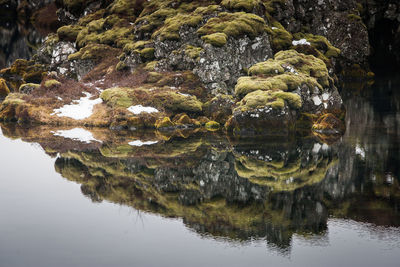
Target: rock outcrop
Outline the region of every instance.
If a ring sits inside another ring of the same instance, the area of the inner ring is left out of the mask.
[[[105,126],[117,129],[196,127],[205,126],[209,121],[214,121],[236,136],[282,135],[314,129],[322,132],[339,134],[344,131],[343,123],[344,113],[341,99],[337,89],[339,77],[353,72],[358,78],[373,77],[368,66],[368,58],[371,53],[368,34],[370,30],[365,24],[372,25],[377,13],[366,12],[365,7],[370,2],[316,0],[310,1],[241,0],[205,1],[172,0],[128,1],[57,1],[59,21],[68,24],[58,28],[57,33],[49,35],[33,60],[47,70],[40,87],[28,91],[31,95],[28,99],[24,94],[9,96],[25,103],[25,108],[17,109],[22,112],[25,121],[45,123]],[[54,110],[71,104],[64,99],[77,100],[85,96],[86,92],[99,101],[91,115],[82,121],[56,116]],[[375,5],[380,8],[383,17],[393,20],[397,18],[397,5]],[[43,109],[38,104],[42,98],[54,98],[53,103],[44,109],[40,116],[32,115],[31,108]],[[45,88],[44,82],[49,79],[55,79],[61,82],[56,93]],[[16,111],[11,119],[4,108],[0,108],[0,118],[7,120],[20,120],[22,116]],[[143,111],[136,114],[128,110],[138,106],[144,107]],[[67,80],[70,88],[81,87],[81,91],[74,90],[73,95],[65,86]],[[10,85],[10,81],[3,75],[13,93],[20,89]],[[29,81],[20,78],[18,86]]]

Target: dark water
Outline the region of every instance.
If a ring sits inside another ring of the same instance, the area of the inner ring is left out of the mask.
[[[99,129],[80,130],[93,140],[89,143],[58,136],[66,130],[42,127],[24,128],[13,125],[3,125],[0,140],[1,177],[0,182],[0,266],[398,266],[400,258],[400,191],[399,180],[400,88],[398,80],[383,78],[369,89],[350,84],[342,92],[347,110],[347,133],[342,137],[335,139],[311,135],[307,137],[256,141],[235,141],[217,133],[195,133],[181,132],[169,135],[155,132],[133,133],[117,133]]]

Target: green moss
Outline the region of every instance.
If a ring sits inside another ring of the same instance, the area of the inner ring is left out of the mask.
[[[136,50],[141,50],[149,46],[151,46],[152,42],[153,41],[148,40],[147,41],[143,41],[131,42],[125,44],[123,48],[123,51],[126,53],[130,53]]]
[[[100,96],[104,102],[111,106],[128,107],[132,105],[138,105],[151,106],[162,110],[166,109],[172,111],[197,112],[202,112],[202,103],[193,96],[187,96],[168,88],[150,88],[151,90],[143,87],[135,88],[126,88],[116,87],[104,90]]]
[[[10,90],[7,85],[5,80],[2,78],[0,78],[0,97],[6,97],[10,92]]]
[[[225,45],[227,41],[228,36],[224,33],[212,33],[214,34],[205,35],[200,38],[204,41],[204,42],[212,45],[217,47],[221,47]]]
[[[253,11],[255,8],[261,4],[259,0],[223,0],[220,5],[228,9],[235,10],[243,10],[249,12]]]
[[[149,61],[143,69],[147,71],[154,71],[158,62],[159,61],[151,61],[150,63]]]
[[[109,47],[111,46],[100,44],[91,43],[82,48],[77,52],[68,56],[68,60],[75,60],[79,59],[83,60],[92,59],[97,59],[102,58],[108,55],[114,51],[116,49]]]
[[[350,20],[357,21],[357,22],[362,21],[362,18],[358,15],[351,13],[347,15],[347,16]]]
[[[218,122],[214,121],[210,121],[205,124],[205,128],[210,131],[218,130],[220,128],[220,124]]]
[[[249,93],[254,91],[261,90],[267,91],[272,89],[272,85],[271,82],[266,79],[262,78],[254,77],[249,77],[245,76],[239,78],[235,87],[235,93],[237,96],[242,97]]]
[[[278,22],[274,20],[273,20],[271,24],[272,25],[271,29],[270,27],[266,27],[267,32],[270,34],[272,41],[271,39],[271,44],[273,48],[275,51],[282,50],[289,48],[292,44],[293,37],[291,33],[290,33]]]
[[[149,72],[147,77],[146,82],[150,83],[154,83],[158,82],[161,78],[162,80],[163,75],[162,73],[154,72]]]
[[[162,119],[157,120],[156,124],[155,122],[155,127],[158,129],[172,127],[174,126],[174,124],[170,119],[169,117],[165,117]]]
[[[286,102],[289,107],[295,109],[299,109],[302,105],[302,101],[300,96],[294,93],[285,92],[279,91],[266,91],[258,90],[248,94],[239,102],[238,109],[242,110],[242,111],[250,109],[265,108],[263,107],[269,106],[275,109],[283,109]]]
[[[302,39],[306,39],[311,45],[320,51],[328,58],[337,57],[339,56],[341,51],[337,48],[332,45],[325,37],[319,35],[315,35],[308,33],[297,33],[292,36],[298,40]]]
[[[153,38],[155,37],[159,37],[161,41],[168,40],[179,40],[180,38],[179,34],[179,30],[182,26],[186,25],[191,27],[195,27],[200,24],[202,20],[202,16],[199,14],[195,15],[189,14],[178,14],[173,17],[166,20],[164,26],[154,33]]]
[[[103,91],[100,96],[101,99],[108,104],[114,106],[124,107],[127,108],[133,105],[133,100],[130,98],[129,93],[130,88],[120,87],[114,87],[116,88],[111,88]]]
[[[112,4],[108,7],[108,11],[111,13],[116,14],[121,14],[130,16],[134,16],[136,11],[141,11],[139,10],[135,10],[138,1],[136,0],[116,0],[112,2]]]
[[[258,63],[254,65],[249,69],[248,73],[251,75],[272,75],[283,74],[285,69],[281,66],[281,62],[277,61],[273,59],[268,59],[267,61]]]
[[[92,21],[87,25],[89,33],[90,32],[99,32],[103,31],[104,27],[105,19],[103,18],[100,19]]]
[[[79,33],[83,28],[82,26],[76,25],[66,25],[68,26],[64,26],[60,27],[57,31],[57,34],[59,38],[59,40],[64,40],[74,42],[76,39]]]
[[[40,84],[32,83],[25,83],[27,84],[22,84],[19,88],[19,92],[22,93],[26,91],[30,92],[31,91],[36,89],[40,87]]]
[[[200,47],[196,47],[189,45],[187,45],[185,51],[185,55],[191,58],[192,59],[198,59],[200,55],[200,54],[203,50],[204,49]]]
[[[101,23],[97,24],[97,20],[96,23],[92,22],[88,25],[93,24],[92,30],[88,27],[81,30],[77,36],[76,41],[78,47],[82,47],[90,43],[107,44],[109,45],[118,44],[122,45],[121,40],[126,40],[132,33],[132,28],[126,27],[114,27],[110,29],[103,32],[98,32],[97,27],[100,27]]]
[[[260,35],[264,32],[266,25],[264,19],[254,14],[247,13],[243,12],[230,13],[224,12],[220,12],[217,17],[209,19],[206,24],[199,29],[197,33],[201,35],[207,35],[215,33],[225,33],[227,36],[238,37],[245,35],[247,35],[252,38]]]
[[[46,80],[44,84],[45,87],[48,88],[49,88],[61,85],[62,84],[58,81],[54,79],[49,79],[51,80]]]

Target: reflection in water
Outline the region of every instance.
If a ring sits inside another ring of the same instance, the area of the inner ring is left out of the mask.
[[[166,136],[158,132],[117,133],[106,130],[91,130],[95,139],[103,142],[84,143],[54,135],[55,130],[48,128],[23,128],[12,125],[2,125],[3,134],[11,138],[19,137],[28,142],[38,142],[49,155],[56,157],[55,168],[64,178],[81,184],[81,192],[95,202],[108,201],[132,207],[137,210],[159,214],[166,217],[181,217],[187,227],[202,235],[234,242],[264,240],[271,247],[283,253],[290,251],[292,240],[296,235],[317,244],[325,244],[329,217],[350,219],[370,225],[371,231],[400,226],[399,206],[400,202],[399,169],[399,97],[376,98],[375,94],[352,97],[350,93],[345,102],[347,109],[347,133],[336,143],[325,144],[315,137],[255,141],[235,141],[219,134],[180,132]],[[391,90],[388,85],[377,83],[378,90]],[[381,96],[386,95],[373,89]]]
[[[89,129],[92,142],[81,142],[71,137],[65,138],[60,133],[70,132],[47,127],[21,127],[14,124],[2,125],[3,135],[12,138],[21,138],[25,141],[39,143],[46,153],[55,158],[55,170],[64,177],[81,185],[81,192],[95,202],[108,201],[170,218],[181,218],[188,228],[207,238],[220,239],[228,243],[264,242],[272,249],[289,256],[293,240],[306,240],[318,246],[327,246],[328,225],[341,222],[336,219],[353,219],[358,227],[365,227],[380,238],[390,236],[391,231],[397,232],[400,225],[399,149],[400,97],[394,89],[399,86],[396,81],[377,83],[372,90],[362,91],[361,95],[354,96],[354,91],[343,91],[347,113],[347,133],[335,142],[323,143],[319,137],[308,137],[258,141],[252,140],[236,141],[218,133],[188,132],[163,133],[157,132],[115,132],[104,129]]]

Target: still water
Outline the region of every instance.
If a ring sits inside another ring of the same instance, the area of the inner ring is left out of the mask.
[[[43,127],[24,128],[14,125],[1,125],[0,146],[1,179],[0,184],[0,266],[398,266],[400,258],[400,148],[400,87],[397,80],[384,78],[369,89],[350,85],[342,91],[347,111],[347,131],[343,137],[333,138],[312,135],[300,138],[236,141],[218,133],[186,132],[167,133],[151,132],[113,132],[102,129],[58,129]],[[80,141],[73,137],[76,132],[87,138]]]

